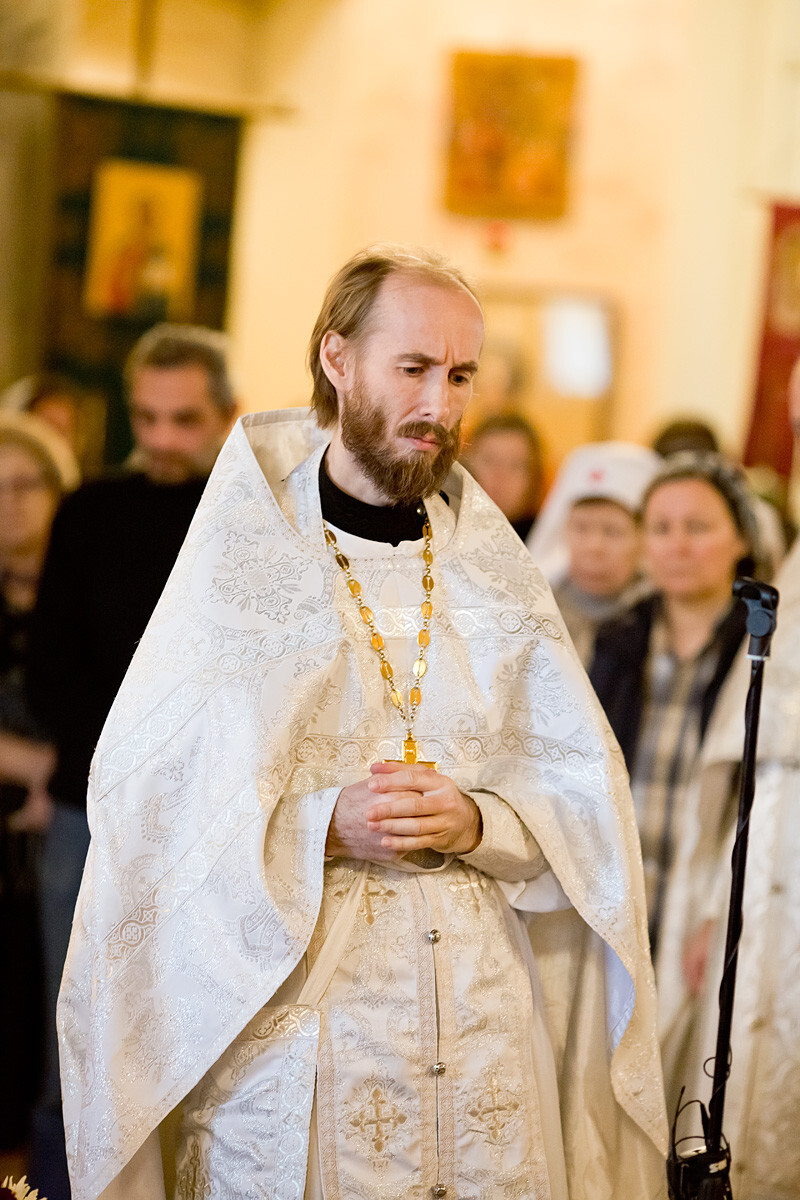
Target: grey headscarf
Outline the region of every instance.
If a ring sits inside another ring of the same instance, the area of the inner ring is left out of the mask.
[[[666,483],[686,479],[697,479],[709,483],[724,499],[738,531],[748,546],[748,556],[740,562],[737,574],[756,574],[762,578],[769,577],[771,559],[764,546],[755,507],[756,498],[741,467],[721,454],[708,451],[683,451],[671,456],[646,489],[642,501],[643,512],[655,491]]]

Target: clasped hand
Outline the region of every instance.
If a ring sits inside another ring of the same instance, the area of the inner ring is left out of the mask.
[[[370,778],[343,788],[337,800],[329,827],[325,853],[329,856],[341,856],[380,862],[389,862],[413,851],[429,848],[445,853],[468,854],[480,844],[482,832],[480,811],[474,801],[459,790],[451,779],[429,768],[401,763],[379,763],[372,764]]]

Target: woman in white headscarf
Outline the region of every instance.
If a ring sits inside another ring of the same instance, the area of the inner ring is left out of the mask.
[[[600,625],[618,615],[641,594],[639,508],[644,491],[663,463],[653,451],[621,441],[587,444],[575,450],[563,464],[527,542],[528,550],[553,587],[554,596],[583,664],[588,667],[591,662],[596,632]]]

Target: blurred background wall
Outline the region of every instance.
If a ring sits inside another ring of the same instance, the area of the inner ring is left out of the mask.
[[[749,418],[760,330],[772,200],[800,196],[800,8],[794,0],[170,0],[0,0],[0,55],[6,94],[31,80],[73,92],[240,115],[243,127],[226,317],[245,408],[277,407],[306,401],[305,346],[326,280],[349,253],[372,240],[411,241],[441,247],[491,291],[587,293],[604,298],[614,315],[616,374],[606,433],[641,441],[674,412],[710,419],[731,449],[740,451]],[[494,222],[447,212],[443,202],[450,99],[450,58],[457,49],[574,56],[579,62],[567,212],[559,220]],[[17,313],[18,350],[0,361],[5,374],[36,357],[36,288]],[[19,203],[0,206],[1,244],[27,224],[30,241],[29,181],[6,183],[1,188],[17,188]],[[27,11],[35,27],[26,37],[10,28]],[[4,139],[11,128],[0,110]]]

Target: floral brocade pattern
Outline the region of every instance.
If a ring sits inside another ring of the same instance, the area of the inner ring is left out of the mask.
[[[726,1092],[725,1131],[733,1151],[731,1179],[734,1196],[749,1200],[795,1200],[800,1193],[800,1029],[797,1022],[800,1003],[800,874],[797,869],[800,841],[797,801],[800,767],[793,761],[760,763],[752,816],[744,899],[745,919],[740,946],[732,1031],[732,1064]],[[714,1053],[717,1017],[716,990],[710,988],[704,1004],[703,1053]],[[721,920],[717,936],[719,967],[721,973],[725,926]],[[707,1079],[698,1079],[696,1092],[708,1102],[710,1089]]]
[[[302,1195],[304,1174],[299,1161],[279,1161],[265,1146],[303,1146],[302,1129],[314,1090],[314,1068],[318,1061],[316,1088],[322,1177],[326,1200],[360,1197],[401,1200],[427,1197],[432,1187],[446,1180],[462,1200],[549,1200],[548,1166],[541,1134],[535,1056],[519,1031],[531,1027],[532,1001],[528,969],[506,922],[504,898],[482,873],[455,860],[435,874],[388,871],[375,865],[368,871],[354,923],[323,1001],[318,1046],[314,1011],[299,1005],[266,1006],[224,1053],[182,1104],[177,1200],[254,1195],[293,1197]],[[310,968],[322,948],[355,875],[351,864],[341,861],[329,864],[319,920],[307,955]],[[446,1073],[436,1078],[431,1066],[445,1059]],[[442,929],[433,943],[428,935],[433,922]],[[295,1109],[285,1107],[287,1097],[295,1097]]]
[[[308,1123],[310,1118],[319,1024],[316,1014],[304,1008],[289,1006],[262,1009],[183,1102],[178,1148],[175,1200],[240,1200],[248,1196],[268,1196],[280,1200],[302,1200]]]
[[[441,872],[408,874],[375,868],[369,871],[357,919],[323,1004],[317,1096],[322,1174],[326,1200],[378,1197],[382,1200],[423,1200],[438,1183],[462,1200],[545,1200],[550,1195],[547,1164],[540,1126],[537,1066],[530,1046],[518,1034],[532,1024],[532,1000],[528,969],[505,922],[503,897],[485,875],[456,859]],[[322,925],[330,922],[323,899]],[[432,1070],[437,1062],[445,1068],[439,1076]],[[428,936],[432,927],[438,932],[435,943]]]
[[[66,1127],[75,1200],[94,1200],[176,1105],[209,1082],[237,1105],[254,1140],[270,1124],[275,1197],[301,1198],[317,1035],[297,1029],[259,1037],[267,1003],[306,955],[314,961],[341,880],[322,862],[327,828],[340,787],[365,777],[373,760],[397,756],[401,734],[363,631],[357,639],[347,585],[324,545],[316,475],[321,450],[285,463],[268,442],[269,421],[254,415],[237,425],[219,458],[186,542],[104,729],[93,766],[89,806],[92,840],[59,1009]],[[619,981],[611,1077],[624,1120],[654,1158],[665,1138],[636,829],[619,756],[538,572],[495,509],[463,472],[456,473],[463,492],[457,525],[437,496],[429,508],[434,544],[434,616],[425,695],[414,731],[421,746],[462,789],[500,796],[535,841],[577,913],[610,946]],[[387,872],[370,878],[343,962],[320,1015],[319,1076],[332,1082],[319,1108],[333,1104],[344,1125],[322,1154],[323,1176],[340,1180],[347,1200],[401,1196],[389,1159],[379,1181],[358,1182],[354,1148],[377,1136],[403,1152],[422,1188],[436,1159],[461,1166],[467,1195],[494,1196],[480,1175],[489,1161],[509,1182],[499,1195],[527,1199],[522,1172],[541,1163],[532,1069],[524,1074],[518,1047],[532,995],[519,954],[510,950],[507,905],[482,869],[457,863],[432,876]],[[178,1173],[202,1183],[214,1140],[204,1120],[225,1119],[225,1104],[197,1108]],[[418,600],[381,611],[381,630],[401,642],[418,613]],[[456,939],[438,953],[436,974],[429,942],[415,944],[436,910]],[[386,560],[364,559],[357,566],[366,595],[379,595],[390,582]],[[381,1009],[381,1037],[411,1068],[382,1067],[369,1021]],[[439,1035],[449,1048],[448,1071],[438,1080],[429,1073]],[[418,562],[395,563],[398,578],[419,589]],[[365,1061],[341,1082],[334,1063],[353,1060],[361,1046]],[[438,1104],[439,1130],[417,1117]],[[244,1196],[215,1183],[214,1197]],[[468,1127],[483,1164],[473,1161]]]
[[[234,531],[228,535],[222,557],[223,570],[211,580],[210,596],[220,596],[225,603],[235,604],[242,612],[251,610],[260,615],[265,614],[280,622],[285,622],[293,608],[293,603],[300,591],[304,563],[292,563],[278,555],[270,555],[260,542]]]

